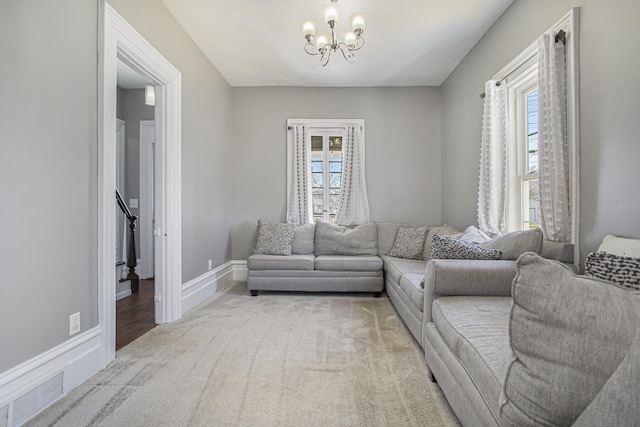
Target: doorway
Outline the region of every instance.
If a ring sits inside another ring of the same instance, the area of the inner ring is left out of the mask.
[[[98,170],[98,218],[98,319],[101,331],[102,366],[106,367],[115,357],[116,315],[115,281],[115,236],[116,136],[117,80],[117,62],[121,61],[136,72],[151,81],[155,89],[156,101],[154,119],[156,124],[155,177],[154,201],[155,221],[153,231],[155,295],[154,304],[155,323],[169,323],[181,317],[181,183],[181,77],[180,72],[157,51],[105,1],[100,0],[100,48],[99,65]]]
[[[116,351],[148,332],[156,326],[154,296],[160,293],[155,289],[154,270],[154,238],[153,234],[155,189],[154,177],[155,141],[156,136],[154,116],[155,110],[153,82],[126,65],[123,61],[118,60],[117,69],[117,80],[116,115],[117,119],[116,170],[116,188],[121,196],[124,207],[120,206],[116,209]],[[124,212],[128,212],[136,217],[133,221],[134,231],[130,230],[131,218]],[[130,279],[132,267],[136,276],[135,283]],[[130,266],[131,259],[135,260],[135,267]]]

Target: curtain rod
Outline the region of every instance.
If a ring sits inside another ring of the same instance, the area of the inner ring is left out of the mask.
[[[536,52],[530,56],[514,69],[502,78],[496,81],[496,86],[500,86],[503,81],[523,66],[530,60],[538,54]],[[555,42],[562,42],[566,46],[566,32],[563,30],[559,30],[556,34],[554,38]],[[486,95],[485,91],[478,95],[482,100]]]

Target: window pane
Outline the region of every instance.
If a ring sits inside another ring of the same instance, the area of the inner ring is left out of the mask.
[[[311,163],[312,173],[321,173],[322,171],[322,160],[317,161],[313,159]]]
[[[322,152],[323,150],[323,137],[321,136],[311,136],[311,144],[312,152]]]
[[[330,188],[335,189],[339,189],[341,185],[341,180],[342,174],[338,173],[331,173],[330,176]]]
[[[538,173],[538,90],[536,89],[527,95],[527,173]]]
[[[525,209],[523,209],[524,221],[525,228],[534,228],[539,227],[540,221],[540,201],[539,180],[536,178],[534,179],[525,180],[523,184],[524,196],[528,200],[525,200]]]
[[[329,164],[330,173],[331,172],[341,172],[342,170],[342,163],[341,159],[337,161],[335,160],[331,160]]]
[[[313,173],[312,176],[312,187],[315,188],[322,188],[323,184],[323,174],[321,173]]]
[[[329,140],[329,146],[330,156],[333,157],[339,157],[341,156],[342,146],[342,137],[330,137]]]

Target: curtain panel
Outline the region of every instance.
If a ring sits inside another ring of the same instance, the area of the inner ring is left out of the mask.
[[[340,197],[335,219],[337,224],[344,225],[354,225],[368,223],[370,222],[370,212],[365,177],[365,168],[364,145],[361,136],[361,129],[359,125],[348,125],[344,127],[343,138],[343,154],[342,177],[340,191]]]
[[[539,117],[539,154],[540,212],[540,222],[545,239],[557,242],[571,242],[571,217],[569,160],[570,156],[567,135],[567,102],[565,44],[561,41],[556,41],[553,35],[544,34],[538,41],[539,56],[538,67]]]
[[[295,125],[292,130],[293,134],[293,139],[290,168],[292,172],[290,176],[289,190],[286,221],[296,224],[303,224],[312,222],[311,177],[311,167],[310,163],[311,149],[311,139],[308,126],[304,125]]]
[[[506,201],[506,172],[507,168],[506,145],[507,126],[506,93],[506,86],[504,82],[500,84],[495,80],[490,80],[485,83],[485,91],[482,132],[478,200],[478,223],[481,230],[489,234],[499,234],[505,231]]]

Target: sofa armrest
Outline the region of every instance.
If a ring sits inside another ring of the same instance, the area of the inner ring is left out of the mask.
[[[432,259],[427,262],[426,268],[424,292],[423,325],[432,321],[431,313],[433,301],[439,296],[511,296],[511,284],[516,275],[516,261],[510,260],[466,260]]]

